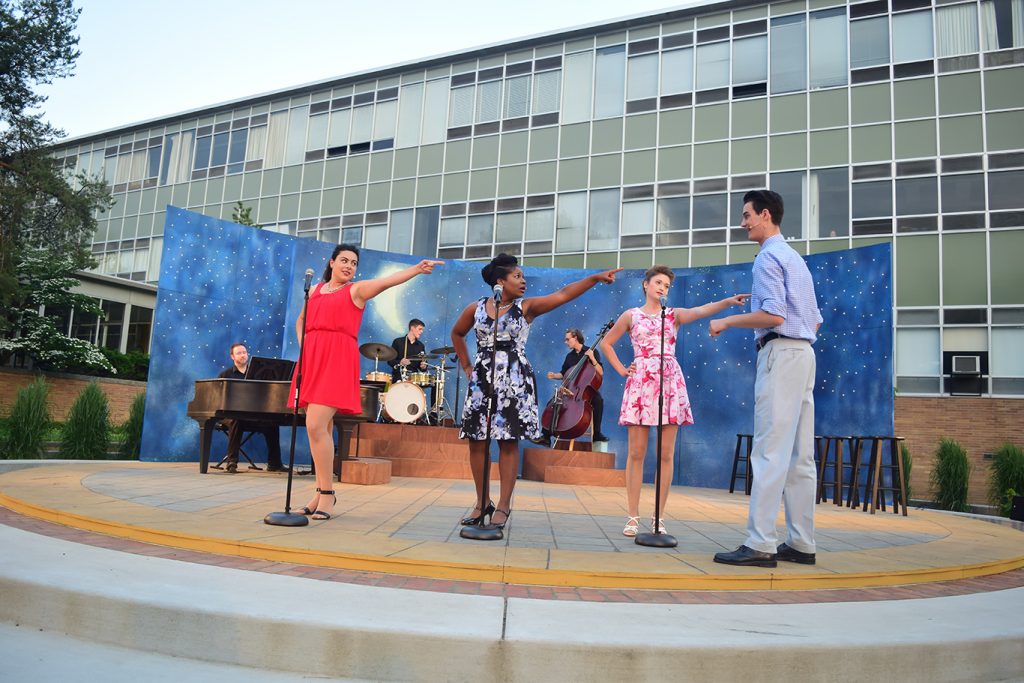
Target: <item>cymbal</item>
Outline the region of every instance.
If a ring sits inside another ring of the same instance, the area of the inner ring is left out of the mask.
[[[439,355],[427,354],[426,353],[406,357],[411,360],[430,360],[439,358]]]
[[[443,346],[430,351],[431,354],[445,355],[455,353],[456,349],[452,346]]]
[[[397,353],[391,346],[380,343],[371,343],[362,344],[358,349],[362,355],[370,359],[389,361],[397,358]]]

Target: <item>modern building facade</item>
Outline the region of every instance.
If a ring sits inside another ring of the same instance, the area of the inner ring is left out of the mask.
[[[485,259],[501,251],[516,253],[527,266],[645,268],[656,262],[682,268],[752,261],[757,250],[738,227],[742,193],[767,186],[780,192],[788,203],[782,229],[795,248],[806,254],[884,242],[894,244],[897,392],[1024,397],[1024,0],[871,0],[867,2],[800,0],[772,3],[733,0],[621,19],[346,76],[70,140],[56,150],[69,168],[101,175],[111,184],[117,205],[101,218],[93,246],[103,275],[150,284],[158,278],[165,205],[170,204],[228,219],[239,201],[265,229],[375,249],[459,259]]]

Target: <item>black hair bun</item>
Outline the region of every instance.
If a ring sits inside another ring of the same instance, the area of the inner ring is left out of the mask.
[[[506,278],[518,265],[518,261],[516,257],[505,253],[502,253],[495,257],[486,265],[481,269],[481,274],[485,282],[490,286],[494,286],[499,279]]]

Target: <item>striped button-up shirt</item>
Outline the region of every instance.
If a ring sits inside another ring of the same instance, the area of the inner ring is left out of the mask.
[[[816,302],[814,286],[809,269],[801,256],[788,244],[780,233],[771,237],[763,243],[753,265],[753,284],[751,292],[751,311],[761,310],[785,318],[784,322],[779,326],[754,330],[756,340],[772,331],[788,338],[804,339],[812,343],[816,341],[816,328],[823,320]]]

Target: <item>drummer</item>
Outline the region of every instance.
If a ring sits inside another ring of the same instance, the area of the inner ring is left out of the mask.
[[[421,357],[425,356],[425,347],[420,338],[425,328],[424,322],[414,317],[409,321],[407,334],[394,339],[391,345],[398,355],[387,363],[392,367],[392,376],[393,382],[403,381],[403,373],[426,371],[428,367],[425,358],[418,360],[412,357],[417,356]]]

